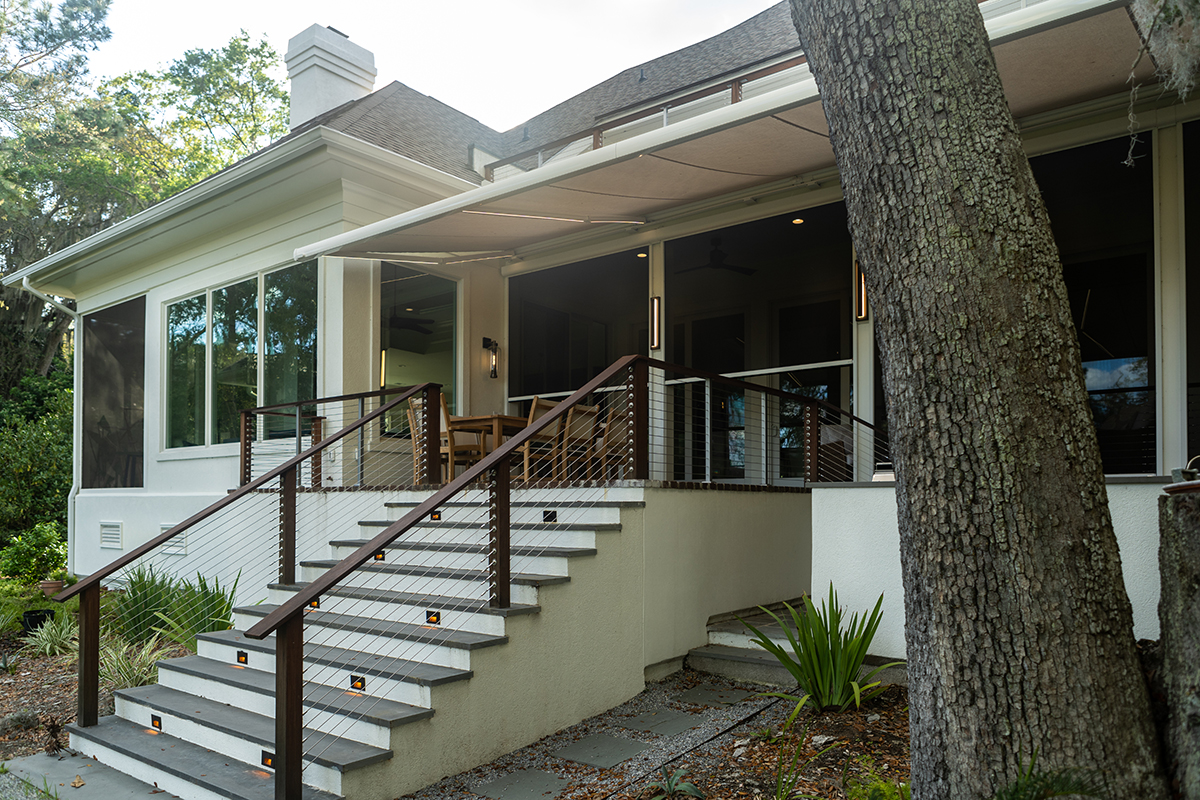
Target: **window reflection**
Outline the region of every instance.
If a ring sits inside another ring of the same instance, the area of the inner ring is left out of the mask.
[[[205,444],[204,429],[204,403],[206,360],[206,300],[203,294],[167,306],[167,361],[168,409],[166,424],[166,439],[168,448],[201,445]]]
[[[257,366],[258,318],[258,282],[256,278],[213,292],[213,320],[212,327],[213,349],[213,443],[237,442],[240,437],[240,411],[257,406],[258,370]]]

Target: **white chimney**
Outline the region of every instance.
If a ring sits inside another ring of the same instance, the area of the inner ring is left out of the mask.
[[[376,73],[373,53],[351,42],[345,35],[334,29],[314,24],[290,40],[285,58],[290,84],[290,124],[292,129],[324,112],[370,93],[373,89]]]

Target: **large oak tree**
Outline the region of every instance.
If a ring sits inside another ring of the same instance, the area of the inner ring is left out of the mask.
[[[896,475],[910,683],[913,795],[924,800],[986,798],[1017,776],[1019,762],[1037,752],[1039,766],[1092,768],[1106,775],[1113,797],[1158,800],[1167,796],[1132,625],[1062,272],[1049,221],[1007,104],[975,0],[791,0],[796,27],[821,93],[846,199],[852,236],[875,312]]]

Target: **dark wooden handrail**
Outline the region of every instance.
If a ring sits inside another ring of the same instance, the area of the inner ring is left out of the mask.
[[[260,413],[288,407],[310,405],[363,399],[406,391],[413,387],[394,387],[338,396],[292,401],[248,409],[244,409],[242,413]]]
[[[323,440],[256,479],[244,485],[182,522],[89,575],[57,595],[52,599],[62,602],[94,586],[112,574],[167,542],[196,524],[201,522],[272,480],[276,479],[316,453],[336,442],[390,410],[395,406],[427,388],[440,389],[440,384],[423,384],[411,387],[400,396],[354,422],[332,436]],[[327,401],[323,398],[308,401],[314,403]],[[336,401],[344,398],[331,398]]]

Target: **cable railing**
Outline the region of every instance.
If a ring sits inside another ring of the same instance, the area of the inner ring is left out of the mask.
[[[860,432],[867,424],[821,400],[636,356],[620,359],[562,402],[531,400],[527,425],[503,444],[481,442],[457,475],[448,443],[442,445],[449,481],[431,496],[389,506],[398,519],[363,519],[355,533],[330,542],[333,558],[303,562],[300,582],[272,587],[271,601],[255,610],[246,637],[262,640],[274,635],[276,750],[268,756],[275,770],[278,797],[299,797],[305,762],[315,763],[334,742],[347,739],[386,749],[391,740],[363,720],[431,712],[430,684],[470,675],[470,648],[505,642],[505,615],[536,610],[538,588],[567,579],[570,558],[597,553],[597,534],[620,519],[611,499],[612,488],[649,482],[766,483],[780,480],[781,454],[797,433],[796,479],[846,480],[857,456],[871,462],[887,448],[882,436]],[[823,470],[819,448],[836,441],[843,451]],[[810,458],[803,452],[815,442],[818,449]],[[371,668],[345,667],[368,660]]]
[[[327,553],[328,543],[324,523],[331,518],[358,518],[379,501],[365,493],[304,491],[316,476],[335,476],[336,482],[323,479],[317,482],[324,490],[356,486],[361,441],[379,439],[389,413],[403,409],[411,397],[435,397],[440,385],[426,384],[388,392],[397,395],[330,435],[306,442],[303,449],[206,508],[84,578],[55,597],[59,601],[80,596],[77,725],[84,728],[97,725],[101,649],[175,641],[179,647],[194,650],[198,636],[228,627],[232,606],[265,600],[269,584],[294,584],[299,562]],[[385,485],[416,485],[436,478],[438,424],[436,417],[420,421],[420,434],[412,436],[419,452],[390,460],[391,468],[377,473]],[[101,588],[120,590],[105,630],[101,629]]]

